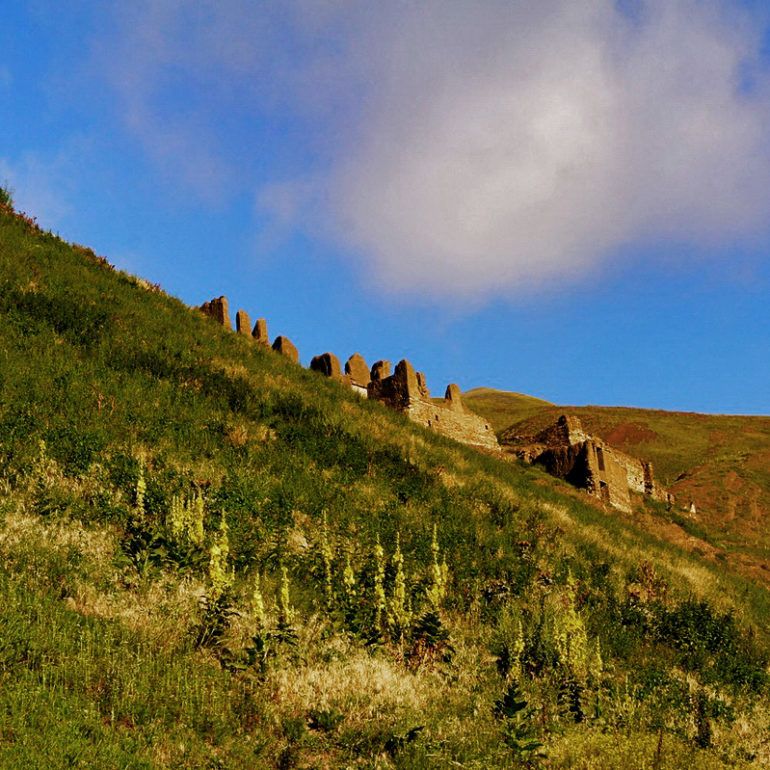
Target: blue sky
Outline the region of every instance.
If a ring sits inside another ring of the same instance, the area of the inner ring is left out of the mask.
[[[130,3],[6,1],[0,10],[0,181],[11,185],[17,205],[69,240],[89,245],[120,267],[148,278],[193,306],[220,294],[296,342],[304,363],[319,352],[413,361],[437,395],[453,380],[464,389],[482,385],[524,392],[565,404],[612,404],[731,413],[770,413],[770,61],[765,4],[693,0],[489,2],[359,3],[342,0],[286,0],[282,2],[143,0]]]

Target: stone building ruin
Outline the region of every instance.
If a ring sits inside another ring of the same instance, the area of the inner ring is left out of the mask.
[[[389,361],[376,361],[370,370],[360,353],[351,354],[344,367],[344,373],[336,355],[329,351],[313,358],[310,364],[311,369],[350,388],[360,396],[378,401],[404,414],[417,423],[465,444],[499,452],[499,445],[492,427],[485,419],[466,409],[463,404],[459,387],[453,384],[448,385],[444,399],[432,399],[423,373],[417,372],[407,360],[401,360],[391,376]],[[219,297],[203,304],[200,310],[231,330],[227,298]],[[287,337],[279,335],[272,344],[272,350],[299,364],[298,350]],[[252,340],[266,347],[270,347],[266,319],[258,319],[251,333]],[[245,310],[236,312],[236,332],[249,337],[250,318]]]
[[[463,407],[459,386],[452,384],[448,386],[443,400],[432,399],[428,390],[424,374],[415,371],[410,362],[403,358],[397,365],[393,374],[388,376],[390,365],[384,361],[377,362],[371,369],[371,380],[368,386],[368,398],[380,401],[395,410],[405,414],[413,421],[448,437],[469,445],[489,449],[498,450],[499,446],[496,436],[488,421]]]
[[[540,465],[551,475],[561,478],[618,509],[627,512],[632,511],[632,493],[642,495],[673,505],[673,496],[655,481],[652,464],[629,455],[607,444],[600,438],[588,435],[577,417],[561,415],[556,422],[534,436],[514,436],[504,441],[504,450],[528,463]]]
[[[632,511],[632,494],[642,495],[673,505],[674,497],[655,481],[651,463],[633,457],[607,444],[600,438],[587,434],[577,416],[561,415],[557,421],[534,436],[511,436],[503,439],[503,449],[508,455],[542,467],[553,476],[561,478],[618,509],[627,512]],[[500,445],[489,422],[464,407],[459,387],[455,384],[448,385],[443,399],[432,398],[423,373],[416,371],[409,361],[402,359],[391,373],[390,361],[378,360],[369,368],[360,353],[352,354],[343,367],[335,354],[327,352],[314,357],[310,363],[310,369],[351,389],[360,396],[377,401],[409,417],[412,421],[462,443],[482,449],[500,451]],[[267,348],[271,347],[265,318],[258,319],[250,333],[250,320],[247,311],[239,310],[236,314],[236,332]],[[221,296],[203,304],[199,309],[228,329],[232,329],[226,297]],[[279,335],[272,344],[272,350],[299,364],[299,352],[287,336]]]

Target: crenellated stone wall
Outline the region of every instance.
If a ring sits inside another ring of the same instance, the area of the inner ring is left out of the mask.
[[[406,359],[400,361],[392,375],[389,361],[378,361],[369,369],[364,358],[356,352],[346,362],[343,372],[336,354],[327,352],[311,358],[310,369],[347,387],[363,397],[376,400],[406,415],[415,422],[465,444],[492,450],[499,450],[499,445],[491,425],[483,418],[465,409],[459,387],[453,383],[448,386],[444,399],[431,399],[424,373],[417,372]],[[224,296],[202,304],[201,310],[227,328],[231,329],[227,300]],[[298,350],[286,336],[279,335],[272,344],[272,350],[288,358],[295,363],[300,363]],[[270,347],[266,320],[258,319],[250,337],[261,346]],[[239,310],[236,315],[236,332],[245,336],[249,335],[250,320],[247,311]]]
[[[631,456],[586,433],[578,417],[562,415],[556,422],[534,436],[516,436],[506,442],[505,451],[529,463],[536,463],[553,475],[563,479],[621,510],[632,510],[632,495],[639,493],[673,505],[673,496],[655,481],[652,464]],[[379,402],[406,415],[416,423],[463,443],[488,450],[500,450],[495,434],[487,420],[464,408],[460,388],[453,383],[448,386],[443,399],[431,398],[424,373],[416,371],[407,359],[400,360],[392,374],[390,361],[379,360],[369,369],[360,353],[352,354],[342,369],[337,355],[327,352],[312,358],[309,368],[347,387],[362,396]],[[250,333],[250,319],[245,310],[236,313],[236,331],[267,348],[271,348],[265,318],[258,319]],[[231,329],[227,299],[223,295],[203,304],[199,309],[226,328]],[[272,344],[272,350],[299,364],[299,352],[287,336],[279,335]]]

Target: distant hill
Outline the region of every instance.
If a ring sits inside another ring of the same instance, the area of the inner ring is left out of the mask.
[[[676,521],[652,531],[645,522],[661,511],[623,517],[543,472],[453,442],[231,331],[139,278],[117,271],[87,248],[66,243],[14,211],[0,201],[0,768],[373,768],[411,770],[458,768],[696,769],[768,767],[770,596],[759,580],[700,538],[695,550]],[[732,467],[754,469],[753,448],[764,446],[765,428],[709,428],[706,447],[688,423],[656,414],[635,430],[620,427],[606,415],[617,439],[656,447],[664,475],[709,462],[715,451]],[[480,392],[477,400],[495,406],[493,422],[502,420],[504,402],[533,424],[559,409],[523,396]]]
[[[486,388],[478,387],[463,393],[463,401],[474,411],[488,419],[497,433],[508,427],[513,423],[539,414],[542,410],[555,406],[547,401],[523,394]]]
[[[493,421],[501,441],[511,436],[535,434],[563,413],[578,415],[589,433],[597,435],[615,447],[654,464],[656,478],[673,491],[683,506],[695,502],[697,518],[684,522],[691,531],[703,536],[713,545],[731,552],[760,578],[770,581],[770,441],[770,417],[713,415],[620,407],[575,406],[555,406],[533,399],[530,405],[526,396],[485,389],[477,389],[464,394],[464,401],[471,409]]]

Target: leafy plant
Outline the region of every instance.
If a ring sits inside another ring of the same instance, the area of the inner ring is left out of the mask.
[[[533,724],[534,710],[528,707],[527,701],[523,697],[517,681],[512,681],[503,696],[495,702],[493,712],[495,716],[503,725],[503,731],[502,740],[511,751],[515,759],[528,767],[536,767],[540,759],[547,758],[541,750],[543,746],[542,742],[538,740],[536,731]]]

